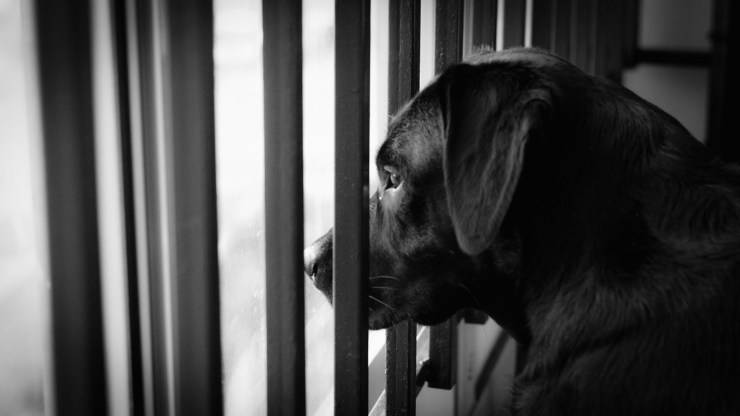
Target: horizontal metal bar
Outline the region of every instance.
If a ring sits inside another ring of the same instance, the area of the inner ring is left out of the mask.
[[[53,389],[50,413],[58,415],[99,415],[107,413],[106,383],[103,344],[95,159],[93,90],[91,65],[90,2],[64,2],[37,0],[34,4],[44,153],[49,247],[51,342]]]
[[[303,259],[302,255],[303,235],[302,129],[302,8],[299,0],[264,0],[262,4],[263,20],[263,49],[265,120],[265,179],[267,346],[267,406],[269,415],[304,415],[306,404]]]
[[[707,51],[690,51],[678,50],[656,49],[637,49],[635,52],[635,59],[638,64],[644,64],[667,65],[693,67],[709,67],[711,60],[711,53]]]
[[[335,223],[333,245],[333,300],[335,316],[335,415],[355,415],[366,414],[368,410],[367,335],[368,207],[369,101],[370,34],[370,0],[348,0],[335,2],[335,54],[336,58],[335,85]]]

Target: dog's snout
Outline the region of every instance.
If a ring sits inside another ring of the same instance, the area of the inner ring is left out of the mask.
[[[307,276],[313,279],[317,273],[318,269],[318,265],[319,251],[315,244],[304,249],[304,270]]]

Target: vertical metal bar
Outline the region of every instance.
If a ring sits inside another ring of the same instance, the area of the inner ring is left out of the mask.
[[[636,63],[636,52],[638,48],[639,24],[639,0],[622,0],[622,5],[624,17],[624,22],[622,26],[622,32],[620,36],[622,39],[622,48],[621,52],[622,56],[622,65],[626,67],[633,67]]]
[[[740,160],[740,141],[735,134],[731,134],[734,130],[734,101],[739,89],[737,74],[739,70],[736,56],[740,53],[737,39],[738,25],[733,23],[738,21],[740,9],[736,1],[726,0],[715,0],[713,4],[712,43],[712,62],[710,72],[710,78],[707,139],[707,144],[716,151],[724,160],[736,162]]]
[[[435,63],[435,69],[438,74],[448,67],[460,61],[462,57],[463,17],[463,2],[459,0],[437,0],[436,20]],[[451,389],[455,384],[457,348],[457,317],[453,317],[445,322],[431,327],[430,332],[430,356],[429,361],[431,370],[427,381],[429,386],[434,388]],[[438,18],[443,16],[447,18]]]
[[[586,72],[593,74],[596,69],[596,15],[598,4],[598,0],[571,0],[572,4],[571,13],[570,60]]]
[[[571,51],[571,10],[573,6],[573,0],[555,0],[555,9],[554,11],[555,27],[553,31],[554,40],[553,45],[553,51],[558,55],[569,60]]]
[[[473,0],[472,42],[474,50],[484,48],[494,50],[496,45],[497,21],[497,2],[505,0]]]
[[[556,0],[533,0],[532,19],[532,46],[542,48],[548,50],[554,50],[554,39],[555,41],[554,31],[556,26],[555,23]]]
[[[336,139],[335,156],[335,223],[333,245],[333,289],[335,318],[335,415],[355,415],[366,414],[368,410],[367,349],[368,197],[370,24],[370,0],[336,1],[335,8],[335,52],[336,60],[335,135]]]
[[[390,3],[389,8],[389,99],[389,113],[395,113],[409,100],[415,95],[419,88],[420,4],[420,0],[398,0]]]
[[[131,399],[130,408],[133,415],[145,415],[143,380],[142,341],[139,308],[139,300],[136,235],[132,153],[131,100],[129,96],[130,92],[129,73],[130,68],[128,56],[129,48],[127,30],[127,19],[126,0],[112,0],[111,17],[113,29],[117,90],[117,106],[119,121],[122,189],[123,211],[123,223],[126,242],[125,249],[127,259],[126,268],[128,276],[127,286],[129,319],[129,331],[131,375]]]
[[[302,130],[302,9],[300,0],[264,0],[262,4],[264,40],[263,47],[265,122],[265,176],[266,264],[268,403],[268,415],[305,415],[305,354],[303,260],[302,254],[303,236]]]
[[[386,415],[392,416],[401,415],[415,415],[416,389],[416,324],[408,319],[387,330],[386,351]]]
[[[526,2],[526,0],[501,0],[505,2],[504,11],[504,35],[503,43],[505,48],[524,45],[525,37]]]
[[[166,0],[158,4],[161,8],[158,22],[161,39],[161,53],[163,161],[165,189],[169,258],[170,286],[173,371],[172,375],[173,405],[170,412],[179,415],[220,415],[222,411],[220,326],[215,166],[213,42],[213,8],[210,0]]]
[[[34,4],[41,102],[42,130],[44,147],[51,283],[52,378],[53,384],[52,415],[98,415],[107,413],[106,387],[102,329],[96,183],[93,116],[94,112],[91,64],[90,3],[85,1],[67,2],[37,0]]]
[[[447,67],[460,61],[462,57],[463,24],[464,8],[464,4],[463,0],[437,0],[435,14],[435,72],[439,73],[445,70]]]
[[[92,26],[93,32],[93,75],[94,83],[96,175],[99,208],[98,213],[100,236],[101,280],[106,363],[108,402],[108,414],[112,416],[130,416],[133,397],[131,387],[131,351],[129,315],[128,254],[126,250],[125,206],[124,202],[122,157],[118,81],[116,58],[117,45],[114,40],[113,8],[111,0],[100,0],[91,3],[93,12]]]
[[[606,77],[618,82],[621,80],[621,44],[622,38],[619,32],[623,23],[622,2],[598,1],[596,8],[594,35],[596,37],[595,58],[595,74],[599,76]]]
[[[427,380],[429,387],[444,389],[451,389],[456,383],[457,355],[457,345],[458,323],[455,316],[445,322],[431,327],[430,332],[430,355],[431,377]]]
[[[166,288],[166,247],[163,241],[165,219],[161,159],[161,123],[161,79],[159,75],[160,58],[157,26],[154,11],[155,7],[150,0],[119,0],[118,9],[126,15],[119,21],[125,34],[127,76],[124,81],[129,89],[126,99],[129,105],[128,117],[131,163],[131,185],[133,216],[133,232],[136,272],[131,278],[135,278],[139,331],[139,345],[131,349],[140,351],[141,365],[141,386],[143,414],[148,416],[171,414],[172,403],[171,374],[172,367],[170,341],[171,332],[168,315],[170,304]]]
[[[389,15],[389,95],[388,107],[390,113],[394,114],[410,99],[415,95],[419,87],[420,8],[420,0],[399,0],[390,2]],[[416,389],[416,324],[408,319],[387,330],[386,351],[386,415],[415,415]]]
[[[181,1],[166,0],[150,3],[152,37],[150,70],[154,79],[154,108],[157,143],[155,167],[159,174],[158,192],[160,200],[160,258],[162,265],[158,291],[153,292],[152,301],[164,305],[161,330],[164,334],[165,362],[155,361],[156,366],[172,366],[164,370],[165,378],[157,380],[166,393],[167,413],[181,415],[222,414],[221,376],[221,352],[219,314],[219,287],[217,245],[214,112],[213,99],[213,12],[211,1],[187,0]]]

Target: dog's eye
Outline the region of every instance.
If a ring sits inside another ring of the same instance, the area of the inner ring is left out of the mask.
[[[402,179],[400,175],[394,167],[388,166],[384,166],[383,169],[387,176],[385,185],[385,189],[392,189],[396,188],[401,185]]]

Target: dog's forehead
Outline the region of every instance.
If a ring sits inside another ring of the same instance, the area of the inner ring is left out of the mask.
[[[403,107],[391,121],[386,138],[378,153],[377,160],[378,164],[390,163],[395,164],[405,164],[411,167],[428,165],[430,160],[440,156],[443,143],[439,102],[436,96],[432,91],[424,90],[412,100]]]

